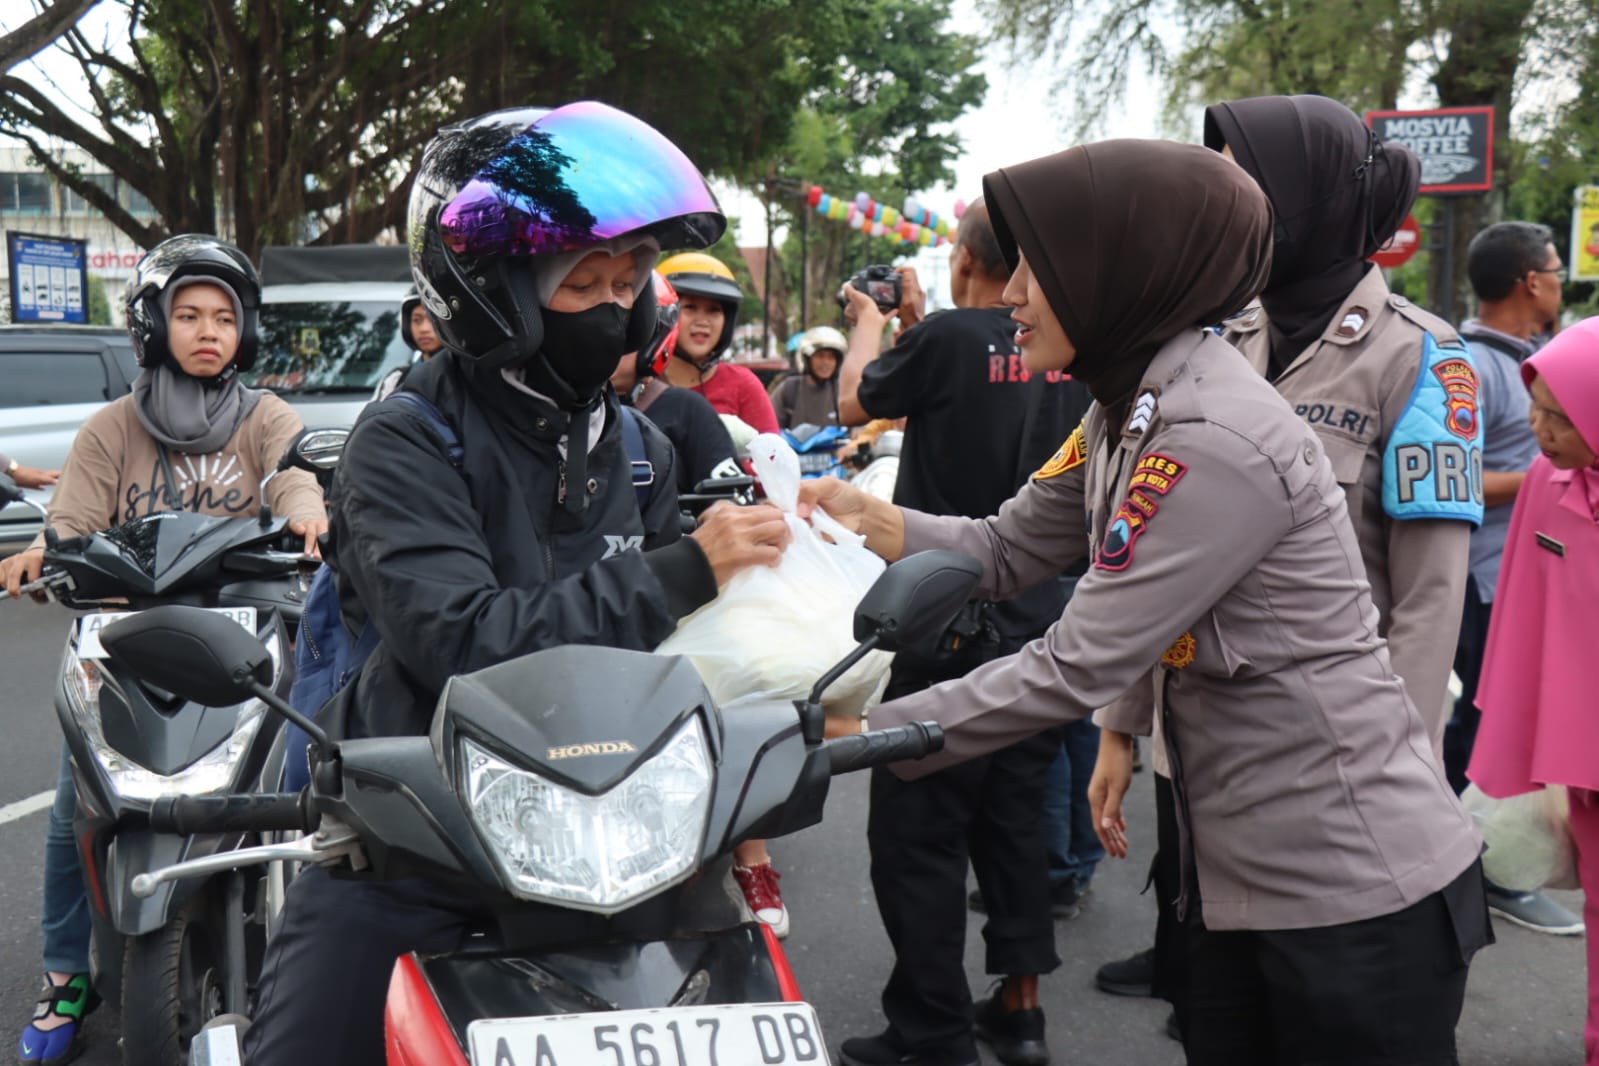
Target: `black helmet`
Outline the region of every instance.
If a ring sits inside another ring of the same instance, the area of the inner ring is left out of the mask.
[[[401,337],[406,347],[414,351],[418,350],[418,346],[411,331],[410,320],[415,309],[423,304],[415,284],[405,293],[400,306],[400,329]]]
[[[676,254],[660,264],[657,271],[667,278],[680,296],[695,296],[717,301],[724,309],[724,323],[721,335],[703,360],[697,362],[679,347],[672,353],[703,370],[720,359],[731,346],[743,295],[730,268],[710,255],[696,252]]]
[[[125,303],[126,321],[139,366],[153,369],[171,360],[166,317],[161,301],[164,291],[181,278],[213,278],[231,287],[240,304],[239,343],[235,359],[217,380],[224,380],[235,371],[249,371],[256,361],[259,339],[260,277],[254,265],[240,249],[211,235],[185,234],[162,241],[139,260],[128,286]]]
[[[414,282],[442,341],[449,348],[490,368],[525,364],[539,353],[544,333],[532,257],[576,251],[627,236],[650,237],[663,247],[705,247],[719,238],[727,223],[701,174],[676,146],[641,120],[603,104],[584,101],[553,109],[525,108],[495,112],[441,130],[426,148],[410,197],[407,228]],[[635,301],[627,329],[628,351],[645,347],[655,330],[655,300],[646,292]]]

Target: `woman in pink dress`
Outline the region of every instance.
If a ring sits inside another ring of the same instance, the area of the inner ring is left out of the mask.
[[[1588,935],[1588,1009],[1585,1033],[1586,1064],[1599,1066],[1599,701],[1592,683],[1593,638],[1599,631],[1599,376],[1599,317],[1566,329],[1521,367],[1531,396],[1531,423],[1543,454],[1534,462],[1516,502],[1497,591],[1477,703],[1484,714],[1468,775],[1486,794],[1502,798],[1553,785],[1569,786],[1571,831],[1576,845]]]

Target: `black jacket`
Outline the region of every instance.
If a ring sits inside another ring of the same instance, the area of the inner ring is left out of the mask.
[[[348,621],[371,618],[382,640],[357,681],[343,694],[329,724],[344,736],[425,734],[446,679],[538,650],[575,642],[650,651],[673,630],[678,620],[717,594],[711,570],[696,542],[680,536],[672,447],[656,428],[639,420],[656,479],[641,517],[620,428],[621,407],[607,389],[605,430],[588,456],[589,507],[578,515],[557,506],[560,439],[567,419],[556,407],[515,390],[496,372],[482,372],[448,352],[407,374],[403,388],[428,396],[456,431],[463,449],[462,470],[452,466],[444,443],[417,413],[399,404],[368,405],[352,431],[333,486],[332,543],[342,608]]]

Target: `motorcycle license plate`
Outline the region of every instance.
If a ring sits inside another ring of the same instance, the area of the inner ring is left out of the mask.
[[[666,1008],[558,1016],[476,1020],[467,1027],[472,1066],[753,1066],[827,1066],[829,1061],[814,1008],[804,1003],[772,1003]]]
[[[90,614],[80,617],[78,624],[77,656],[81,659],[99,659],[107,657],[99,636],[102,630],[116,621],[130,617],[141,612],[104,612]],[[257,632],[257,610],[254,606],[210,608],[206,610],[232,619],[253,635]]]

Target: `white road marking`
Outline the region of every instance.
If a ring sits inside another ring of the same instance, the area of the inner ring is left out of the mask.
[[[53,802],[55,794],[54,790],[48,790],[0,807],[0,824],[12,822],[49,808]]]

